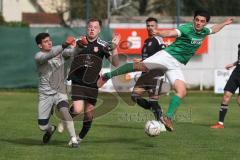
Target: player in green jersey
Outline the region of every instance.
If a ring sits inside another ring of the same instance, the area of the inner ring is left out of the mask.
[[[153,35],[157,35],[161,37],[174,37],[176,38],[175,42],[174,42],[165,49],[158,52],[141,62],[131,63],[127,63],[112,71],[104,74],[99,78],[98,83],[98,87],[101,87],[106,81],[115,76],[131,72],[138,71],[147,71],[158,68],[159,69],[165,70],[167,77],[171,83],[175,91],[175,95],[172,96],[169,105],[166,115],[161,118],[161,120],[169,131],[173,131],[172,119],[176,110],[180,105],[181,101],[187,94],[185,81],[180,65],[181,63],[186,65],[195,52],[201,45],[204,39],[207,35],[216,33],[220,31],[223,27],[232,23],[234,19],[230,18],[226,19],[221,23],[214,25],[210,28],[206,27],[210,19],[210,15],[207,11],[197,10],[195,12],[193,22],[187,23],[182,25],[175,29],[171,30],[163,30],[159,31],[155,30],[152,31]]]

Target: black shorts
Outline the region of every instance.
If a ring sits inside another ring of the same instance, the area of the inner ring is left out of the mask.
[[[226,84],[224,88],[224,91],[228,91],[232,93],[233,95],[237,89],[238,87],[239,89],[240,83],[240,66],[237,66],[234,70],[230,76],[230,77]]]
[[[83,100],[84,100],[93,105],[95,105],[97,101],[98,93],[98,89],[96,84],[91,85],[91,86],[79,83],[73,82],[72,85],[72,96],[71,94],[72,101]]]
[[[155,70],[151,70],[148,72],[142,73],[141,75],[136,82],[135,86],[133,87],[136,88],[142,88],[146,90],[149,94],[154,95],[159,95],[160,90],[160,86],[159,86],[160,84],[158,76],[159,77],[160,77],[164,75],[165,74],[161,71],[156,69]]]

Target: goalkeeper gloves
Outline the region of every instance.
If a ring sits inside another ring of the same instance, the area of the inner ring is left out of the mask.
[[[75,38],[71,36],[68,36],[65,41],[62,45],[63,50],[64,49],[68,47],[69,45],[73,45],[75,42]]]
[[[80,38],[76,40],[77,45],[81,48],[86,48],[88,44],[88,42],[86,36],[80,36]]]

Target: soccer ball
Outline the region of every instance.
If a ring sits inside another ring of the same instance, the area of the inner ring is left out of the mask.
[[[150,120],[146,122],[145,127],[145,132],[147,135],[152,137],[157,136],[161,133],[159,132],[166,131],[166,129],[164,125],[160,122],[155,120]]]

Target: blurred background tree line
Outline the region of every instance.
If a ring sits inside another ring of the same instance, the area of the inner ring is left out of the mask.
[[[121,9],[115,11],[111,10],[111,15],[126,16],[147,16],[151,15],[176,16],[176,10],[177,4],[179,4],[180,16],[192,16],[194,10],[199,9],[204,9],[209,11],[212,16],[240,16],[240,1],[234,0],[113,0],[111,4],[111,8],[115,7],[112,5],[123,5],[126,3],[131,2],[131,4]],[[85,16],[92,17],[97,17],[103,19],[108,17],[108,3],[111,1],[105,0],[70,0],[71,16],[72,19],[83,19],[87,17]]]

